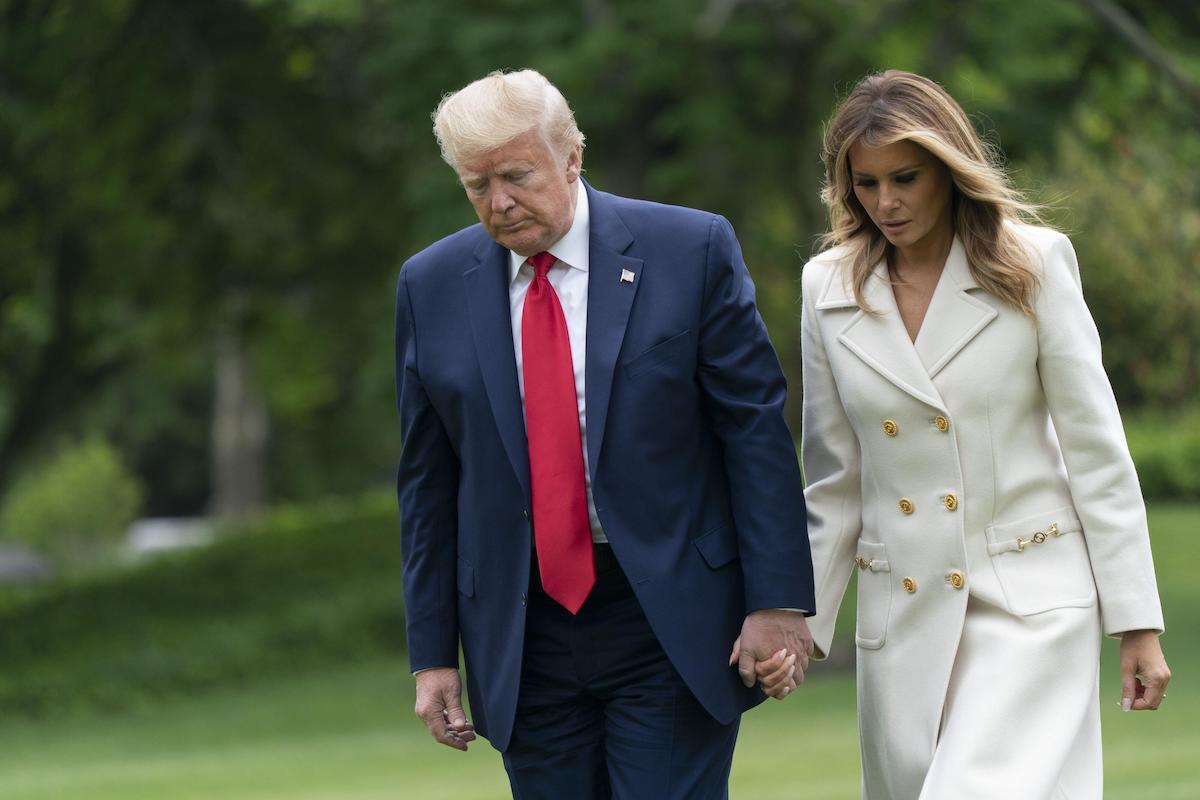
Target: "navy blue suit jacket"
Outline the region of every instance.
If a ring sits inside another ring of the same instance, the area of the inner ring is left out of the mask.
[[[754,290],[732,228],[724,218],[704,212],[617,197],[587,187],[591,228],[585,376],[588,456],[597,513],[610,544],[664,650],[690,689],[714,718],[726,724],[763,697],[760,691],[744,687],[726,659],[746,613],[762,608],[816,609],[801,480],[793,440],[783,417],[786,381],[754,302]],[[411,258],[401,270],[397,297],[396,364],[402,447],[398,475],[410,668],[457,667],[459,642],[465,652],[468,696],[476,728],[502,751],[509,741],[519,688],[532,541],[528,455],[511,330],[508,253],[478,224],[451,235]]]

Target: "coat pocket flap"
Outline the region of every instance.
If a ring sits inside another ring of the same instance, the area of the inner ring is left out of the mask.
[[[738,545],[733,526],[726,525],[708,532],[692,541],[710,567],[715,569],[723,566],[733,561],[739,557]]]
[[[475,593],[475,578],[473,566],[459,557],[457,564],[457,591],[467,597],[473,597]]]
[[[690,329],[686,329],[652,346],[625,363],[624,368],[627,377],[633,377],[666,360],[673,358],[678,354],[687,352],[692,337]]]
[[[859,540],[856,547],[855,562],[859,569],[857,584],[858,603],[855,638],[856,644],[861,648],[873,650],[883,647],[889,622],[892,590],[890,574],[890,567],[884,543]]]
[[[873,572],[890,572],[890,564],[886,557],[886,546],[882,543],[859,540],[857,547],[855,563],[861,570],[869,570]]]
[[[1007,552],[1023,553],[1027,547],[1047,544],[1064,535],[1081,532],[1082,526],[1072,506],[1067,506],[1011,522],[999,524],[993,523],[987,526],[988,551],[991,556]]]

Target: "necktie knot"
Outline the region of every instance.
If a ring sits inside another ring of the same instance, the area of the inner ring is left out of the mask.
[[[543,251],[529,257],[528,261],[534,269],[535,273],[535,277],[546,277],[550,269],[556,262],[558,258],[547,252]]]

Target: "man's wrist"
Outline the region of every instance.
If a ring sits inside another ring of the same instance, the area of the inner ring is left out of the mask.
[[[452,666],[432,666],[413,671],[411,674],[414,678],[422,673],[437,670],[449,669],[457,671],[458,667]]]

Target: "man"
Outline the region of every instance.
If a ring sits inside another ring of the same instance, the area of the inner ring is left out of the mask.
[[[397,305],[397,382],[403,441],[398,479],[409,650],[417,685],[417,711],[438,741],[464,751],[478,729],[502,753],[515,798],[724,798],[740,713],[763,699],[754,679],[784,670],[783,696],[801,677],[813,645],[803,615],[815,611],[802,488],[793,441],[782,416],[786,384],[754,302],[753,289],[730,224],[712,214],[621,198],[596,191],[580,179],[583,137],[563,96],[542,75],[529,70],[488,76],[443,99],[434,118],[443,158],[454,168],[480,221],[413,256],[400,272]],[[462,710],[458,657],[462,642],[475,727]]]

